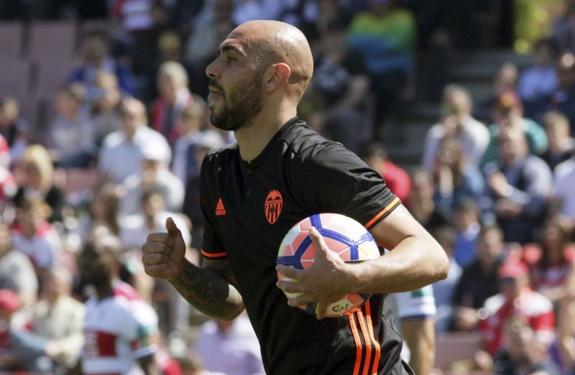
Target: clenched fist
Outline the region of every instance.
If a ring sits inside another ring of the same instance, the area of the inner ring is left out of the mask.
[[[186,246],[181,232],[177,227],[173,219],[169,217],[166,221],[166,227],[167,233],[153,233],[148,235],[146,242],[142,247],[143,252],[142,259],[145,271],[149,276],[170,280],[174,280],[178,278],[184,265]]]

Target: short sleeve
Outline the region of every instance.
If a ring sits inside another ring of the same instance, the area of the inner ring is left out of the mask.
[[[316,146],[296,163],[292,171],[297,189],[296,193],[311,211],[315,213],[333,212],[343,214],[355,219],[369,229],[383,219],[399,205],[400,201],[389,189],[383,180],[380,174],[370,168],[357,156],[338,143],[327,142]]]
[[[210,201],[210,189],[209,182],[210,182],[208,157],[206,157],[202,163],[200,185],[200,203],[203,219],[203,243],[201,253],[204,258],[211,259],[222,259],[227,257],[227,253],[217,233],[214,225],[215,219],[213,216],[218,208],[218,204],[222,204],[221,201],[216,201],[214,205]]]
[[[158,334],[158,318],[153,308],[142,301],[130,301],[130,309],[132,324],[127,324],[125,328],[129,328],[129,332],[127,332],[127,338],[130,343],[130,348],[134,358],[141,358],[151,355],[156,352],[156,348],[155,339]]]

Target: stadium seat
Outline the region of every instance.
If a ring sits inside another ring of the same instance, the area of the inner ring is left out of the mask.
[[[54,93],[66,82],[69,75],[74,66],[74,61],[71,56],[66,58],[50,58],[39,60],[36,64],[37,68],[36,83],[36,90],[39,96],[45,98],[54,97]]]
[[[42,60],[48,58],[70,58],[75,50],[76,42],[77,27],[75,22],[64,21],[58,22],[36,22],[31,25],[29,35],[27,56],[34,60]]]
[[[20,99],[27,95],[30,86],[31,64],[26,61],[22,61],[16,58],[3,58],[1,66],[0,83],[0,97],[7,96],[13,96]]]
[[[21,23],[15,22],[0,22],[0,60],[4,61],[5,58],[12,59],[16,58],[21,57],[22,52],[23,32],[23,28]]]

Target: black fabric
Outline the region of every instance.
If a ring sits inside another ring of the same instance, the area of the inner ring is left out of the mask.
[[[381,344],[381,355],[378,367],[378,374],[409,374],[411,370],[400,360],[401,338],[389,324],[382,319],[383,295],[372,296],[368,304],[348,318],[318,320],[299,309],[288,306],[284,295],[276,286],[276,261],[279,245],[287,231],[297,222],[313,214],[324,212],[333,212],[347,215],[365,224],[386,208],[391,212],[397,201],[377,172],[370,169],[355,155],[337,143],[326,140],[301,121],[294,119],[283,126],[258,157],[249,164],[242,160],[235,145],[208,155],[204,160],[201,173],[201,206],[205,217],[203,250],[210,257],[227,255],[249,316],[260,342],[266,373],[274,375],[313,374],[352,374],[356,363],[355,340],[364,340],[366,336],[353,335],[351,330],[352,318],[357,326],[368,324],[367,314],[371,317],[374,336]],[[275,190],[281,194],[283,204],[276,221],[272,224],[266,219],[265,202],[270,193]],[[360,361],[362,372],[366,358],[365,351]],[[376,358],[374,348],[370,358]]]

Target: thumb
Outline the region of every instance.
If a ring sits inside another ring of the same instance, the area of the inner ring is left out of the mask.
[[[166,221],[166,226],[165,224],[168,234],[172,237],[182,237],[180,229],[177,227],[172,217],[168,217]]]
[[[316,257],[321,254],[321,256],[325,258],[327,254],[328,249],[322,236],[317,230],[314,226],[309,231],[309,235],[311,239],[315,249],[315,253]]]

